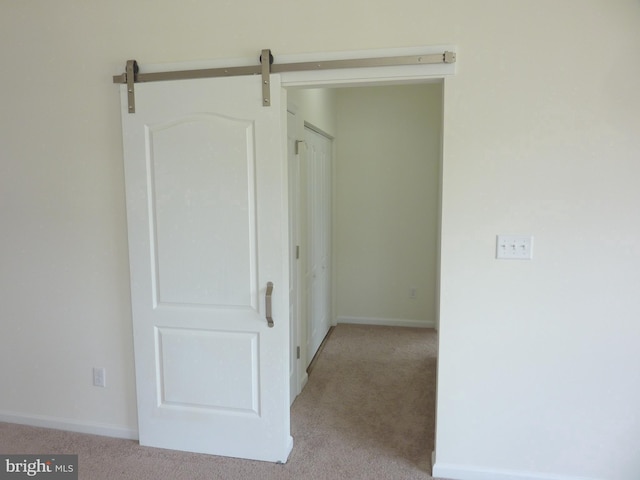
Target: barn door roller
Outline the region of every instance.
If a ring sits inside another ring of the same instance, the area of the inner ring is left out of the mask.
[[[135,113],[135,100],[134,83],[174,80],[246,75],[261,75],[263,105],[267,107],[271,105],[270,84],[270,74],[275,73],[352,68],[402,66],[410,65],[445,64],[456,63],[456,53],[448,51],[442,53],[432,54],[388,57],[336,60],[279,64],[274,64],[274,59],[270,49],[264,49],[261,53],[259,65],[253,66],[234,67],[148,73],[139,73],[137,61],[133,60],[127,61],[125,73],[113,77],[113,83],[127,85],[129,113]]]

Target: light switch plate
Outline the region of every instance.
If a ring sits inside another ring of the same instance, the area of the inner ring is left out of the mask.
[[[533,249],[533,237],[529,235],[497,235],[496,250],[496,259],[507,259],[528,260],[532,259]]]
[[[99,367],[94,367],[93,370],[93,385],[97,387],[106,387],[106,372],[105,368]]]

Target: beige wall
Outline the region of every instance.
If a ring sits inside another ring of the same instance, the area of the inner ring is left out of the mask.
[[[435,326],[436,269],[441,130],[442,114],[442,84],[419,85],[348,88],[337,90],[337,126],[334,192],[334,246],[335,310],[338,321],[353,321]],[[415,298],[408,298],[411,288],[416,290]]]
[[[443,44],[455,44],[459,61],[456,76],[445,82],[442,259],[437,455],[438,472],[460,478],[581,478],[635,480],[640,472],[640,379],[634,367],[640,363],[640,223],[639,219],[640,137],[640,5],[637,0],[487,0],[324,1],[323,8],[297,1],[241,2],[118,0],[95,2],[34,0],[29,2],[2,2],[0,61],[0,322],[0,418],[48,420],[123,434],[134,432],[136,424],[118,91],[110,77],[121,72],[128,57],[146,63],[252,56],[267,46],[277,54]],[[497,233],[524,233],[536,236],[533,262],[494,261],[494,241]],[[91,366],[107,367],[107,389],[91,387]]]
[[[290,88],[287,92],[288,104],[296,110],[297,115],[301,118],[303,122],[308,122],[332,136],[336,136],[336,90],[327,88]]]

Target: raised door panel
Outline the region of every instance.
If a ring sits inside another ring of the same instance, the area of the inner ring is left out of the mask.
[[[256,307],[256,228],[254,191],[255,179],[253,126],[251,122],[210,115],[184,118],[167,124],[147,126],[148,183],[150,189],[154,278],[155,304],[231,305]]]

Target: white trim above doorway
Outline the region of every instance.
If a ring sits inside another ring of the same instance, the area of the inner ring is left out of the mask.
[[[456,73],[457,60],[453,63],[447,63],[423,65],[401,65],[386,67],[354,68],[335,70],[288,72],[281,73],[282,85],[286,87],[336,87],[378,85],[385,84],[421,83],[433,80],[438,80]],[[425,46],[337,52],[330,52],[306,54],[283,55],[278,57],[279,61],[289,63],[316,61],[324,61],[348,59],[403,56],[440,53],[446,51],[456,52],[456,47],[452,45],[439,45],[435,46]]]

